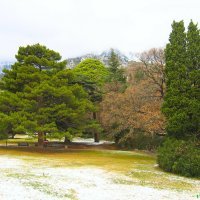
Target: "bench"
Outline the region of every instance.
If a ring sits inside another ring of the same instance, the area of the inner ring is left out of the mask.
[[[29,143],[27,142],[20,142],[19,141],[18,146],[23,147],[28,147],[29,145]]]

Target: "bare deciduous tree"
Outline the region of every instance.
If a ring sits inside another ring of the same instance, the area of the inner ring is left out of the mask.
[[[163,98],[165,93],[165,76],[164,71],[165,65],[164,50],[161,48],[153,48],[151,49],[143,52],[139,54],[137,54],[137,56],[139,59],[144,65],[144,72],[147,77],[156,85],[160,94],[160,97]]]

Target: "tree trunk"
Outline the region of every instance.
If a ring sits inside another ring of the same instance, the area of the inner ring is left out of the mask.
[[[94,142],[98,142],[97,143],[100,141],[99,138],[99,134],[95,129],[94,131]],[[93,112],[93,119],[96,120],[97,118],[96,112]]]
[[[100,139],[99,141],[99,133],[95,131],[94,134],[94,142],[95,142],[99,143]]]
[[[46,141],[47,140],[46,133],[44,133],[44,140]]]
[[[44,134],[41,132],[39,133],[38,134],[38,147],[43,147],[44,138]]]
[[[71,142],[65,135],[64,143],[67,144],[71,143]]]
[[[15,135],[13,132],[11,138],[14,139]]]

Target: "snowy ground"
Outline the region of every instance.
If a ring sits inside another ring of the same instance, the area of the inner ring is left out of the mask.
[[[142,186],[132,184],[128,184],[130,177],[111,172],[95,167],[56,167],[45,166],[41,161],[41,165],[32,166],[30,161],[23,160],[22,157],[18,158],[5,155],[0,155],[0,200],[65,200],[69,199],[74,200],[190,200],[197,199],[197,193],[190,191],[180,191],[160,189],[156,189],[152,187]],[[200,183],[197,179],[195,184]],[[120,179],[124,181],[115,181]]]
[[[74,138],[73,141],[73,142],[80,143],[84,143],[86,145],[94,145],[109,144],[114,144],[114,142],[104,140],[100,140],[97,144],[97,142],[94,142],[94,138],[89,138],[85,139],[77,137],[78,138]]]

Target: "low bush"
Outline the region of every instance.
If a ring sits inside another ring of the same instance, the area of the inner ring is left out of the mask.
[[[0,140],[5,139],[9,138],[8,137],[8,135],[4,133],[0,133]]]
[[[198,147],[196,142],[180,140],[169,138],[162,144],[162,146],[158,148],[158,152],[157,161],[160,167],[166,171],[171,172],[185,176],[196,177],[200,177],[200,148]]]
[[[120,141],[116,142],[120,147],[130,149],[136,149],[143,150],[154,151],[160,146],[163,141],[163,136],[153,135],[149,135],[142,133],[138,133],[131,137],[123,139],[124,140],[118,140]]]

